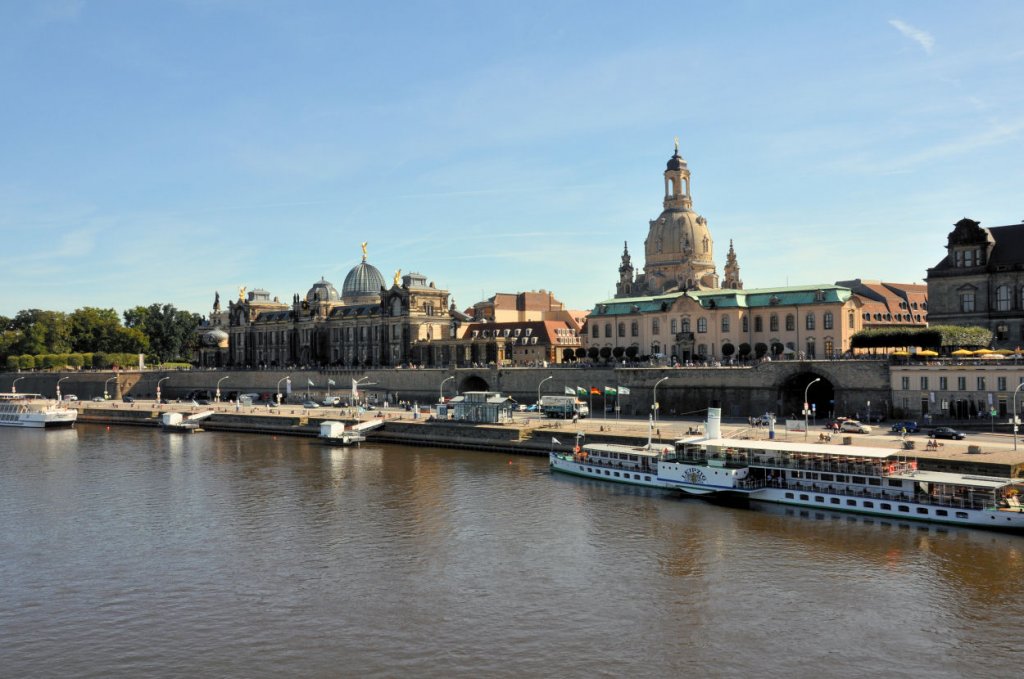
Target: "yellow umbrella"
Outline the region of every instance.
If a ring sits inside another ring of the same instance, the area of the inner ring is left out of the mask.
[[[994,353],[991,349],[983,348],[972,352],[973,355],[980,356],[988,355]]]
[[[904,357],[909,356],[909,352],[904,350],[896,350],[898,351],[893,351],[891,355],[893,356]]]
[[[997,359],[1001,360],[1007,357],[996,352],[992,352],[990,353],[981,355],[980,358],[985,359]]]
[[[1008,349],[999,349],[994,351],[996,352],[995,353],[1003,355],[1010,355],[1014,353],[1014,352]]]
[[[920,356],[934,357],[939,355],[938,352],[931,350],[923,350],[916,353]]]
[[[952,355],[957,356],[971,356],[975,352],[965,349],[959,349],[952,352]]]

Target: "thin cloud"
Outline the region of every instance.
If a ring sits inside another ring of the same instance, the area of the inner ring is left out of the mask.
[[[931,54],[935,41],[933,36],[925,31],[912,26],[898,19],[893,19],[887,22],[906,37],[919,44],[927,54]]]

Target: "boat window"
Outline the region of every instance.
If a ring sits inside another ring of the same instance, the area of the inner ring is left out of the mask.
[[[644,478],[645,481],[651,481],[651,477],[645,475]]]
[[[838,482],[846,482],[848,478],[844,475],[836,475],[834,479]]]
[[[967,512],[956,512],[956,518],[961,519],[965,519],[969,518]]]
[[[801,478],[802,474],[802,472],[798,471],[791,471],[790,473],[790,477],[793,478]]]
[[[840,499],[838,498],[831,498],[830,501],[832,504],[836,504],[836,505],[840,504]]]
[[[871,501],[864,501],[863,506],[865,508],[873,508],[875,504]]]
[[[880,509],[885,510],[891,510],[892,508],[890,504],[886,503],[881,503],[880,505]]]
[[[815,496],[815,501],[823,503],[824,501],[824,497],[822,496]]]
[[[888,479],[888,485],[891,487],[902,487],[902,480],[896,479]]]
[[[587,471],[592,473],[593,471],[593,469],[589,467],[588,466]]]
[[[918,508],[917,509],[917,513],[920,514],[928,514],[928,509],[924,507],[920,507]]]
[[[640,480],[640,475],[638,474],[634,474],[634,479],[639,480]]]
[[[853,506],[855,507],[857,505],[856,500],[851,499],[847,499],[846,504],[849,506]]]
[[[620,473],[618,472],[614,472],[613,476],[616,477],[620,477]]]
[[[607,470],[605,470],[603,475],[610,476],[610,472]]]
[[[790,492],[786,492],[788,493],[785,493],[785,498],[788,499],[794,499],[794,494]]]
[[[909,512],[909,507],[905,505],[899,505],[898,507],[898,511],[903,512]]]
[[[851,476],[851,482],[857,484],[862,484],[866,483],[864,477],[853,476],[852,478]]]
[[[936,515],[945,517],[949,515],[948,514],[947,510],[942,509],[938,509],[937,511],[936,509]]]
[[[808,501],[809,500],[809,496],[805,494],[801,494],[800,496],[800,500],[804,501]]]
[[[868,485],[876,486],[880,486],[881,484],[881,480],[877,478],[869,478],[868,481]]]
[[[833,481],[834,479],[833,475],[831,474],[827,474],[823,473],[821,474],[820,475],[820,479],[824,481]]]

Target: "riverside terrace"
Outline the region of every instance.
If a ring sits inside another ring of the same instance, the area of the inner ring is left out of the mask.
[[[640,419],[617,419],[552,420],[517,412],[512,423],[480,425],[434,421],[425,412],[414,418],[413,413],[400,408],[359,413],[357,409],[325,408],[307,409],[297,405],[287,405],[275,408],[224,403],[200,406],[189,404],[157,404],[151,401],[130,403],[81,401],[74,404],[79,410],[79,423],[158,426],[162,412],[194,412],[213,409],[216,414],[204,422],[203,429],[315,437],[319,432],[319,423],[326,420],[358,421],[383,416],[386,426],[368,435],[371,443],[375,441],[441,447],[463,448],[516,454],[545,455],[553,448],[571,450],[577,434],[583,435],[582,442],[604,442],[636,445],[646,443],[650,427],[648,421]],[[1024,476],[1024,445],[1014,451],[1011,436],[998,434],[984,437],[972,437],[965,441],[946,441],[936,450],[924,449],[925,436],[912,437],[917,444],[914,450],[903,450],[901,438],[885,432],[866,435],[852,434],[834,438],[831,445],[841,450],[847,440],[856,445],[896,450],[917,461],[922,470],[955,472],[999,476]],[[683,420],[661,420],[652,433],[654,441],[669,446],[703,427],[695,419]],[[740,439],[767,439],[769,434],[763,429],[726,421],[722,435]],[[803,443],[804,433],[776,432],[776,441]]]

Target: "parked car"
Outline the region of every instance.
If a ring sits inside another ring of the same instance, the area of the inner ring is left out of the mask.
[[[769,426],[774,418],[774,414],[766,413],[758,417],[754,418],[754,424],[760,426]]]
[[[898,421],[892,425],[891,430],[893,432],[899,432],[904,429],[905,429],[907,433],[916,433],[920,431],[919,424],[915,421]]]
[[[66,394],[62,396],[62,400],[67,401],[77,401],[79,400],[76,394]]]
[[[537,404],[530,404],[526,409],[527,412],[537,412],[538,408]]]
[[[322,405],[326,407],[337,407],[341,402],[340,397],[332,396],[333,397],[328,397],[323,400]]]
[[[93,402],[103,402],[105,401],[104,397],[100,396],[96,396],[91,399]]]
[[[319,404],[311,400],[302,402],[302,407],[309,409],[313,409],[320,408],[320,404]]]
[[[873,429],[868,425],[866,425],[856,420],[847,420],[842,423],[840,428],[842,432],[853,433],[870,433]]]
[[[123,396],[122,401],[125,403],[134,403],[136,399],[132,396],[126,395],[127,396]]]
[[[946,439],[961,440],[966,437],[966,433],[947,427],[939,427],[929,431],[929,436],[933,438],[941,438]]]

